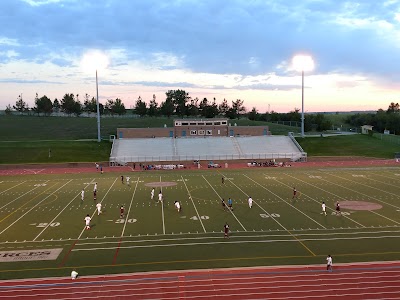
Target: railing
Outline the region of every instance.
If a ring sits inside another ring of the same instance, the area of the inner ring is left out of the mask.
[[[151,156],[128,156],[110,157],[110,166],[119,165],[125,165],[131,162],[171,162],[192,161],[196,160],[205,161],[219,161],[242,160],[258,160],[262,159],[266,160],[275,159],[288,159],[292,161],[306,161],[307,157],[307,153],[303,152],[301,153],[298,152],[294,153],[271,153],[249,154],[232,154],[220,155],[216,154],[200,155],[179,155]]]
[[[297,161],[307,161],[307,154],[302,148],[295,138],[293,132],[289,132],[288,134],[289,138],[290,138],[297,148],[301,153],[302,154],[298,157]]]

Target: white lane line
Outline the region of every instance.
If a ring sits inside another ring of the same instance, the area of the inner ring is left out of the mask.
[[[317,224],[321,227],[325,229],[327,228],[321,224],[306,214],[290,203],[285,200],[281,197],[270,190],[254,180],[247,175],[245,175],[247,178],[251,180],[258,185],[267,191],[272,194],[276,197],[280,199],[290,206],[295,209],[302,214]],[[290,186],[279,181],[275,179],[277,182],[290,188]]]
[[[196,212],[198,219],[199,220],[204,231],[205,234],[206,232],[206,230],[201,218],[198,211],[196,206],[193,200],[189,190],[183,177],[184,176],[181,176],[182,182],[183,182],[190,197],[190,201],[191,200]]]
[[[118,177],[116,177],[116,178],[105,194],[100,202],[101,203],[102,203],[108,194],[115,183],[117,181]],[[83,234],[84,230],[85,232],[86,226],[84,226],[80,234],[77,239],[78,240],[80,239]],[[95,208],[94,212],[93,212],[91,217],[92,219],[95,214],[97,210],[97,208]]]
[[[24,181],[20,183],[5,190],[1,192],[0,191],[0,195],[11,189],[12,189],[26,182],[27,181]]]
[[[222,199],[222,198],[210,183],[204,176],[203,174],[202,176],[203,178],[208,184],[220,199],[221,201]],[[241,226],[242,227],[244,231],[248,231],[246,229],[236,216],[230,209],[228,209],[233,216]]]

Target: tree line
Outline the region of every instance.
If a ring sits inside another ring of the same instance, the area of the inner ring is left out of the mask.
[[[380,109],[375,113],[359,113],[351,115],[346,118],[346,122],[352,126],[357,127],[364,125],[370,125],[374,126],[372,130],[383,133],[385,129],[390,131],[390,133],[400,135],[400,107],[399,103],[391,102],[387,109],[387,110]]]

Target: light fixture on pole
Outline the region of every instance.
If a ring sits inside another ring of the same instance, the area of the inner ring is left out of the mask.
[[[98,79],[98,70],[105,70],[109,62],[107,56],[103,53],[97,50],[90,51],[85,53],[82,59],[82,65],[86,72],[92,73],[95,69],[96,81],[96,97],[97,119],[97,142],[101,142],[100,119],[100,106],[99,102]]]
[[[302,77],[302,104],[301,123],[301,136],[304,137],[304,75],[305,71],[311,71],[314,67],[314,62],[311,56],[307,55],[297,55],[293,57],[292,63],[295,70],[300,71],[301,71]]]

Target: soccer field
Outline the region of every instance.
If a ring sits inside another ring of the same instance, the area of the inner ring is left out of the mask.
[[[400,167],[366,167],[362,168],[275,168],[155,171],[122,173],[45,175],[37,174],[0,177],[0,279],[52,276],[67,276],[74,267],[83,275],[159,270],[296,264],[324,264],[326,255],[331,254],[336,262],[396,260],[399,255],[400,198],[398,194],[400,179]],[[102,203],[103,214],[97,215],[93,193],[94,182],[98,184],[97,201]],[[221,203],[222,197],[227,201],[229,197],[233,199],[233,210],[223,210]],[[88,213],[91,218],[91,230],[85,230],[84,218]],[[227,222],[231,230],[229,239],[224,238],[223,227]],[[320,213],[322,200],[327,204],[327,216]],[[121,182],[120,175],[130,176],[130,185]],[[341,202],[341,216],[336,216],[335,203]],[[180,213],[174,207],[174,201],[179,201],[183,207]],[[120,219],[120,205],[125,206],[125,217]],[[160,189],[164,197],[163,204],[157,202]],[[150,199],[151,186],[155,186],[154,200]],[[294,186],[298,192],[298,198],[292,199]],[[249,209],[248,196],[253,198],[253,207]],[[81,189],[85,189],[85,199],[81,201]],[[51,254],[42,257],[37,250]]]

